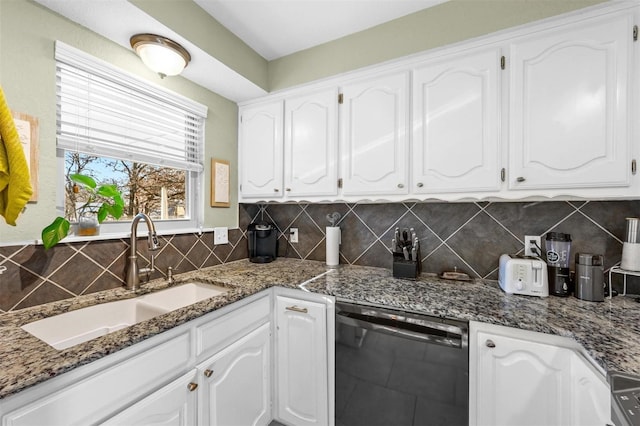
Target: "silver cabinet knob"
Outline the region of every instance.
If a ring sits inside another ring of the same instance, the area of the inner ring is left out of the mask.
[[[517,177],[516,181],[519,182],[524,182],[526,179],[523,177]]]
[[[496,346],[494,342],[492,340],[488,339],[487,341],[486,339],[485,345],[490,348],[495,348]]]
[[[417,187],[422,188],[424,186],[423,183],[419,182],[418,184],[417,182]]]
[[[289,192],[291,191],[291,188],[286,188],[286,191]]]
[[[275,188],[274,191],[275,192],[279,192],[279,189]]]
[[[400,183],[396,186],[399,188],[404,188],[404,184]]]

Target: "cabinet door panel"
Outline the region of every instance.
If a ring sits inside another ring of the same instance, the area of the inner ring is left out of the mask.
[[[500,52],[495,49],[489,51],[427,63],[414,72],[413,94],[414,110],[413,135],[413,192],[422,193],[471,191],[494,191],[500,189],[499,169],[500,143],[500,95],[499,72]]]
[[[199,377],[203,380],[203,388],[199,395],[201,399],[199,405],[201,423],[205,425],[234,426],[267,425],[271,419],[270,398],[270,324],[264,324],[211,358],[198,368]]]
[[[287,423],[300,426],[328,424],[328,380],[326,344],[326,309],[323,304],[299,300],[278,295],[276,305],[277,337],[277,378],[278,400],[278,417]]]
[[[342,113],[342,143],[345,150],[342,155],[343,171],[343,194],[348,195],[393,194],[406,194],[408,190],[408,112],[409,74],[404,72],[389,76],[343,87],[344,103]]]
[[[478,332],[478,364],[477,425],[561,425],[569,423],[570,414],[565,408],[570,405],[571,386],[570,377],[572,352],[563,348],[507,337]],[[496,346],[492,348],[488,341]]]
[[[573,383],[572,402],[572,425],[579,426],[598,426],[612,424],[611,415],[611,406],[610,401],[611,395],[611,391],[604,377],[598,372],[588,365],[588,361],[583,359],[579,354],[573,353],[572,368],[571,374]]]
[[[125,426],[146,425],[169,426],[184,426],[197,424],[196,417],[197,389],[191,390],[188,385],[196,382],[196,369],[157,391],[105,422],[104,425],[121,425]]]
[[[509,187],[513,189],[594,187],[603,186],[628,186],[630,177],[630,152],[627,127],[629,72],[631,17],[620,16],[583,24],[577,29],[560,29],[512,43],[510,48],[512,65],[510,116],[510,137],[513,149],[511,156]]]
[[[241,162],[241,193],[243,197],[253,197],[268,196],[272,198],[282,196],[283,179],[282,175],[283,161],[283,103],[279,101],[271,104],[250,107],[243,109],[240,113],[241,120],[240,125],[239,158]]]
[[[321,92],[285,100],[285,185],[287,196],[324,195],[336,195],[338,174],[337,167],[337,88]]]

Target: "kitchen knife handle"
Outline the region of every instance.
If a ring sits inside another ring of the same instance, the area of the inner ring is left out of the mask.
[[[308,309],[306,308],[302,308],[295,305],[291,306],[289,306],[285,308],[287,310],[302,313],[308,313]]]

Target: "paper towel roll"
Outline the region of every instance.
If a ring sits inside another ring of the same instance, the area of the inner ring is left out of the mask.
[[[341,231],[340,227],[326,227],[326,264],[329,266],[335,266],[339,264],[339,246],[341,243]]]
[[[625,270],[634,271],[640,271],[640,243],[635,243],[623,242],[622,258],[620,267]]]

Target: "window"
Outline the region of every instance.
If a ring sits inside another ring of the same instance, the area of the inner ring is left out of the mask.
[[[207,107],[133,76],[65,44],[56,41],[57,145],[60,174],[59,183],[58,210],[73,222],[77,219],[75,206],[83,204],[83,193],[74,188],[67,176],[72,173],[88,174],[101,183],[116,184],[125,201],[125,212],[120,221],[108,220],[102,223],[102,232],[127,232],[133,216],[142,211],[154,219],[157,228],[167,230],[192,230],[201,228],[204,205],[202,192],[204,153],[204,122],[207,112]]]

